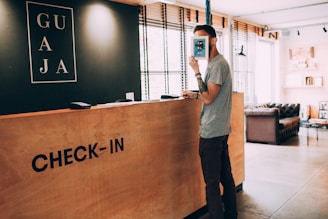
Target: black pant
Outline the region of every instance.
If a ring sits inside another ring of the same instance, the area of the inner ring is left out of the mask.
[[[218,137],[208,139],[200,138],[199,148],[199,152],[201,160],[203,174],[206,185],[206,198],[208,211],[211,219],[231,219],[236,219],[237,217],[236,190],[234,180],[231,171],[231,167],[229,155],[228,150],[228,145],[227,143],[229,135]],[[223,188],[223,196],[221,200],[220,189],[219,184],[221,181]]]

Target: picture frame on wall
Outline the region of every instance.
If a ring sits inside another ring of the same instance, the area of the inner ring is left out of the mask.
[[[320,101],[319,104],[319,110],[327,110],[328,112],[328,101]]]
[[[209,53],[209,40],[208,36],[198,36],[196,37],[192,37],[192,44],[191,46],[192,50],[192,54],[195,58],[195,59],[199,60],[204,59],[202,60],[208,59]]]
[[[328,117],[328,110],[319,110],[319,119],[326,119],[327,121]]]
[[[328,119],[328,101],[320,101],[319,104],[319,119]]]

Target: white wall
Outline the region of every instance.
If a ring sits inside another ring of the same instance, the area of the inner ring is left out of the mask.
[[[290,34],[287,38],[280,35],[279,45],[280,51],[280,94],[281,102],[287,102],[285,103],[293,102],[293,103],[297,102],[301,103],[301,106],[311,105],[311,117],[313,118],[318,116],[318,111],[319,101],[328,101],[328,32],[323,32],[323,26],[317,26],[313,27],[299,28],[300,36],[297,35],[297,29],[290,30]],[[291,63],[289,60],[289,48],[311,47],[309,46],[314,46],[314,59],[316,63],[316,70],[312,71],[303,70],[291,71]],[[323,76],[323,87],[293,87],[285,88],[285,80],[286,76],[291,74],[306,74],[316,76]]]

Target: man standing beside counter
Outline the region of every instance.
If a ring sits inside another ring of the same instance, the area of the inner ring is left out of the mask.
[[[199,92],[183,91],[182,96],[187,99],[200,99],[203,103],[200,119],[200,132],[199,151],[204,179],[206,186],[206,199],[208,211],[211,219],[236,219],[238,214],[237,209],[235,183],[231,171],[230,159],[228,149],[228,138],[231,131],[231,126],[230,122],[232,106],[232,79],[229,65],[225,59],[218,51],[216,47],[217,40],[214,28],[208,25],[197,25],[194,30],[194,36],[208,37],[209,45],[209,54],[206,72],[205,73],[204,82],[200,72],[198,62],[193,55],[189,59],[189,63],[195,73],[199,88]],[[221,181],[224,189],[222,201],[219,185]]]

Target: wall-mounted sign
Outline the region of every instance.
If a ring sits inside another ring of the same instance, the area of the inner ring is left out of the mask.
[[[29,50],[30,65],[31,83],[56,83],[75,82],[77,81],[76,68],[74,32],[74,28],[73,9],[71,8],[28,1],[26,3]]]

